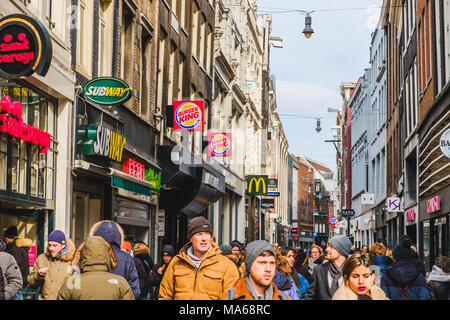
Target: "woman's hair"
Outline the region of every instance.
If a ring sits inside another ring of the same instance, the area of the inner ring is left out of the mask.
[[[450,273],[450,258],[445,256],[440,256],[436,258],[436,260],[435,265],[440,268],[446,273]]]
[[[376,243],[372,245],[369,250],[370,254],[372,257],[379,256],[385,256],[386,254],[387,249],[385,245],[382,243]]]
[[[304,264],[308,262],[308,260],[310,257],[311,250],[314,248],[317,248],[319,251],[319,257],[324,255],[322,248],[319,246],[314,244],[313,243],[310,247],[306,256],[303,263],[304,263]]]
[[[344,263],[342,267],[342,275],[345,281],[349,279],[352,272],[355,268],[360,266],[362,265],[368,267],[372,265],[370,261],[364,257],[365,256],[359,253],[355,253],[351,255],[350,255]]]
[[[292,271],[292,269],[287,259],[278,249],[275,245],[272,245],[276,253],[276,259],[277,269],[287,274],[290,274]]]
[[[280,253],[284,256],[286,256],[287,255],[289,251],[293,251],[294,254],[294,252],[293,248],[289,247],[283,247],[280,249]]]
[[[138,249],[147,248],[148,248],[145,244],[145,243],[138,242],[134,244],[134,250]]]

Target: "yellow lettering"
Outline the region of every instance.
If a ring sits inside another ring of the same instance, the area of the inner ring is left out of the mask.
[[[116,88],[112,87],[107,87],[106,92],[106,96],[113,96],[114,92],[114,89]]]
[[[113,156],[114,154],[114,148],[116,137],[116,133],[112,131],[111,132],[110,147],[109,158],[113,159],[114,160]]]

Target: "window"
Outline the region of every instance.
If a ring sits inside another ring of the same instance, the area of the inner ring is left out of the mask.
[[[159,41],[159,50],[158,65],[157,80],[158,78],[157,99],[157,105],[159,109],[159,112],[162,112],[163,102],[163,79],[164,69],[165,49],[166,37],[163,33]]]
[[[176,49],[175,44],[171,41],[170,50],[169,61],[169,65],[168,74],[169,72],[168,89],[167,96],[168,100],[168,104],[172,104],[174,99],[174,91],[175,83],[174,79],[176,71],[175,64],[175,57]]]
[[[48,7],[47,20],[49,29],[58,36],[61,40],[66,41],[66,30],[67,30],[65,21],[66,21],[67,12],[67,7],[66,0],[48,0]]]
[[[171,3],[171,9],[173,13],[176,17],[179,17],[178,10],[178,1],[180,0],[172,0]],[[187,1],[185,0],[181,0],[181,2]]]
[[[180,14],[179,18],[180,20],[180,24],[182,28],[186,28],[186,5],[187,1],[185,0],[181,0],[180,5]]]
[[[93,20],[93,1],[81,0],[79,2],[79,17],[77,29],[77,58],[77,71],[84,73],[88,78],[92,73],[92,41],[89,41],[93,32],[93,24],[88,22]]]
[[[183,98],[183,81],[184,67],[185,59],[184,55],[180,53],[180,57],[178,71],[178,77],[177,96],[179,100],[182,100]]]
[[[194,57],[198,57],[197,48],[198,50],[198,44],[197,46],[198,38],[198,34],[199,30],[198,26],[199,16],[199,10],[197,5],[194,0],[193,4],[193,8],[192,25],[192,34],[190,35],[192,43],[192,54]]]
[[[151,56],[152,48],[151,35],[143,28],[141,40],[142,41],[141,66],[142,70],[141,79],[141,96],[140,103],[141,107],[140,112],[142,117],[146,120],[148,119],[149,110],[151,102]]]
[[[211,76],[212,70],[212,64],[213,46],[213,42],[212,35],[213,33],[212,28],[209,24],[208,26],[207,31],[207,43],[206,62],[206,70]]]
[[[134,15],[128,10],[124,6],[123,10],[122,17],[121,47],[121,78],[126,82],[132,86],[133,82],[133,67],[134,63],[133,56],[133,49],[134,45],[133,36],[133,25]]]
[[[2,169],[7,167],[8,146],[8,139],[6,134],[2,133],[0,133],[0,168],[2,168],[0,171],[0,189],[5,190],[7,186],[7,170]]]
[[[199,62],[201,66],[205,67],[205,61],[206,41],[206,19],[204,15],[202,14],[200,19],[200,26],[199,45],[199,55],[198,53]]]
[[[99,4],[99,37],[98,72],[99,76],[112,76],[112,52],[113,42],[112,38],[113,32],[113,13],[114,9],[111,0],[101,0]]]

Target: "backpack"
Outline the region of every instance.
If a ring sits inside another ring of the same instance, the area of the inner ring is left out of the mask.
[[[0,267],[0,300],[5,300],[5,283],[1,266]]]
[[[402,288],[399,286],[400,291],[398,295],[396,296],[394,300],[413,300],[409,294],[408,295],[407,290],[408,286],[407,286],[404,288]]]

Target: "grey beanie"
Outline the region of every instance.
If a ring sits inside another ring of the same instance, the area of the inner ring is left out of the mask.
[[[328,241],[328,244],[330,244],[342,255],[346,257],[348,257],[351,253],[352,242],[344,235],[338,235],[333,237]]]
[[[250,243],[246,246],[244,255],[245,257],[245,265],[247,272],[250,272],[252,266],[257,257],[261,255],[264,251],[268,251],[272,252],[276,259],[276,253],[274,249],[270,244],[270,243],[265,240],[257,240]]]
[[[220,249],[223,255],[228,255],[232,254],[232,247],[229,245],[224,244],[220,246]]]

